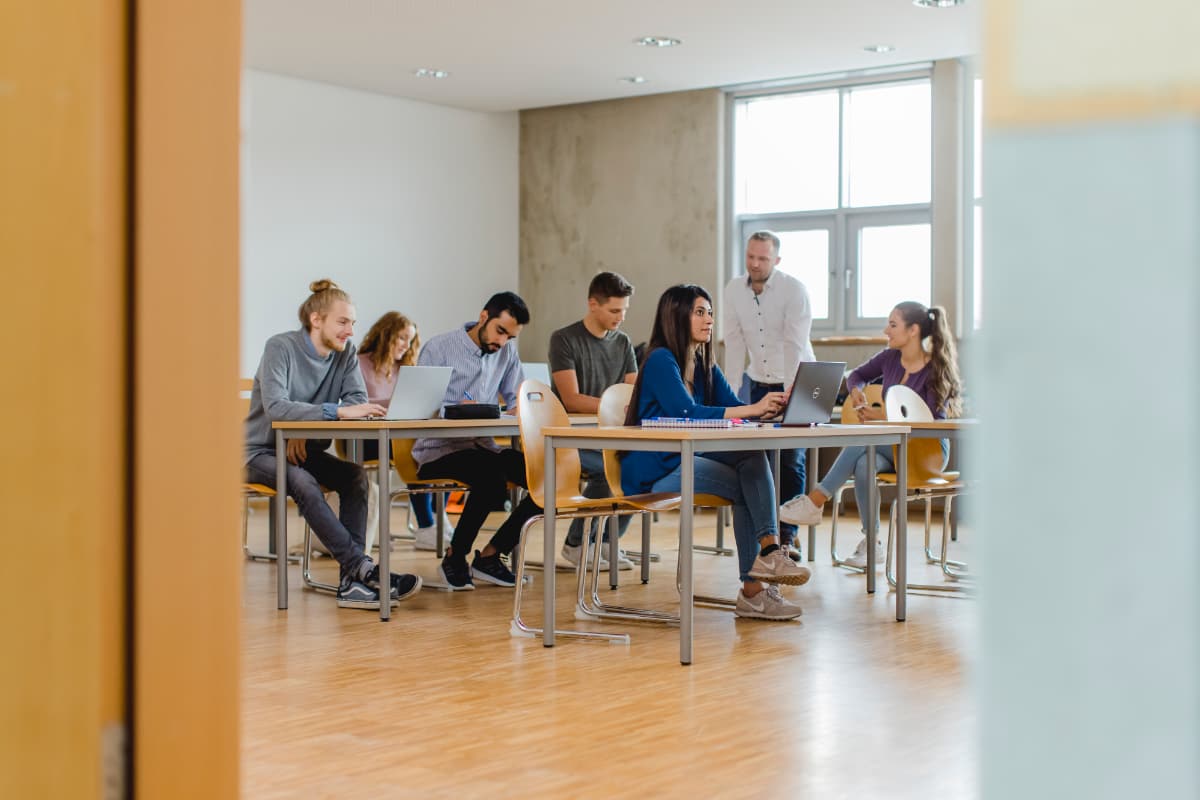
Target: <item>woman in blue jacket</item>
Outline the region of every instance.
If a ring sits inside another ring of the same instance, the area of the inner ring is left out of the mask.
[[[779,412],[786,398],[782,392],[769,393],[755,404],[743,406],[714,362],[712,348],[713,311],[710,294],[699,285],[683,284],[668,288],[660,298],[646,355],[635,383],[626,422],[632,426],[654,417],[713,419],[768,416]],[[734,530],[742,584],[734,611],[740,617],[776,620],[792,619],[803,613],[800,606],[783,598],[775,584],[803,585],[810,577],[809,569],[792,561],[779,546],[775,491],[766,455],[761,449],[742,452],[696,454],[694,468],[694,492],[719,496],[733,503]],[[621,484],[625,493],[678,492],[681,487],[680,455],[671,453],[623,452]]]

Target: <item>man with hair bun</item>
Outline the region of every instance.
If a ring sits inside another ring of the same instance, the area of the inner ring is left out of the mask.
[[[300,329],[278,334],[268,340],[254,379],[249,414],[246,420],[246,480],[274,487],[277,463],[272,422],[279,420],[321,420],[358,419],[386,414],[382,406],[369,402],[351,337],[356,319],[351,297],[328,278],[311,283],[311,293],[299,309]],[[341,566],[337,602],[339,607],[373,609],[380,608],[380,569],[364,550],[369,487],[364,468],[328,453],[329,440],[287,440],[286,486],[301,514]],[[390,599],[393,604],[417,593],[423,584],[419,576],[393,573],[390,577]],[[335,515],[324,497],[326,488],[339,494],[339,513]]]

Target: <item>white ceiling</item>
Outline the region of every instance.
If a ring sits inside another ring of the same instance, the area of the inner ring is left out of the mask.
[[[921,9],[904,0],[511,0],[245,0],[245,57],[251,68],[467,109],[501,111],[773,80],[977,54],[980,0],[950,9]],[[682,39],[682,46],[662,49],[635,46],[631,40],[648,34]],[[420,66],[448,70],[452,76],[439,80],[416,78],[412,72]],[[896,51],[881,55],[864,51],[864,45],[892,44]],[[648,82],[634,86],[618,79],[643,74]]]

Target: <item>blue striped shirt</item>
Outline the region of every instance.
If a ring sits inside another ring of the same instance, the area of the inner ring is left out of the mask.
[[[460,403],[472,399],[482,403],[495,403],[499,395],[510,408],[516,404],[517,391],[524,375],[515,340],[510,340],[497,352],[484,354],[467,332],[477,325],[478,321],[472,321],[456,329],[433,337],[421,347],[417,364],[424,366],[451,366],[453,371],[442,405]],[[419,439],[414,443],[413,458],[419,464],[424,465],[459,450],[481,447],[497,452],[501,449],[490,436],[471,439]]]

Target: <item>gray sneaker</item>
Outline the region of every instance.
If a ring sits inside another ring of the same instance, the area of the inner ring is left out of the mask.
[[[798,586],[807,583],[811,576],[811,570],[807,567],[792,561],[781,547],[767,556],[759,555],[755,560],[749,574],[750,579],[771,583],[779,583]]]
[[[739,590],[735,606],[735,615],[739,617],[780,621],[794,619],[802,615],[803,611],[800,605],[790,602],[782,596],[778,587],[772,584],[767,584],[764,589],[752,598],[746,597],[743,592]]]

